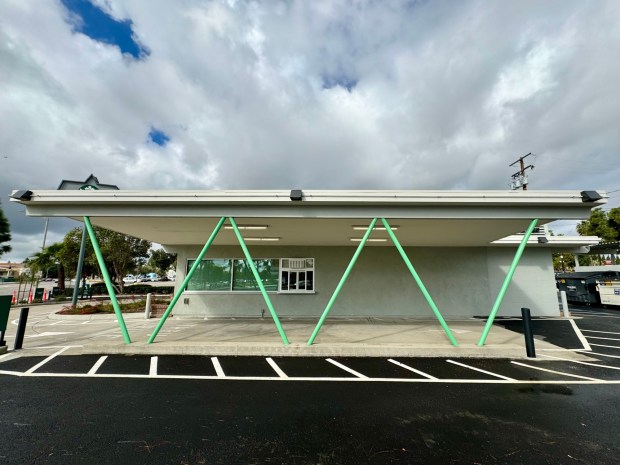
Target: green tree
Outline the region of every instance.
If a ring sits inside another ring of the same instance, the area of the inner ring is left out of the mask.
[[[148,262],[151,267],[156,270],[158,274],[162,276],[166,274],[168,269],[174,264],[176,263],[176,254],[166,252],[162,249],[153,249]]]
[[[95,233],[107,268],[112,280],[116,280],[122,293],[124,286],[122,278],[127,273],[133,270],[148,258],[148,252],[151,247],[151,242],[102,228],[95,227]]]
[[[0,256],[11,251],[12,249],[10,245],[4,243],[11,241],[10,229],[10,225],[3,212],[1,205],[0,206]]]
[[[610,211],[609,214],[600,208],[596,208],[591,211],[590,218],[581,222],[577,226],[577,231],[579,235],[598,236],[605,242],[616,241],[620,235],[620,229],[618,226],[620,222],[620,208],[615,208]]]
[[[29,258],[29,264],[33,274],[40,273],[44,276],[48,270],[52,268],[57,268],[58,286],[60,290],[65,290],[65,267],[62,260],[63,252],[63,243],[56,243],[47,247],[40,252],[36,253],[33,257]]]

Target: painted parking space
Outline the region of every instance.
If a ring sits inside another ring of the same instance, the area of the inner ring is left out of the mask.
[[[148,375],[150,370],[150,365],[151,357],[145,356],[135,356],[113,355],[108,357],[105,361],[99,368],[96,373],[100,375],[110,374],[111,375]]]
[[[64,356],[58,356],[49,361],[36,370],[37,373],[87,373],[90,369],[98,360],[100,356],[92,355],[68,355]]]
[[[355,376],[328,362],[324,358],[308,357],[274,357],[273,359],[284,372],[291,378],[302,378],[306,377],[317,378],[355,378]]]
[[[201,379],[235,379],[305,381],[311,380],[322,381],[439,382],[476,383],[558,383],[565,382],[602,383],[620,383],[620,359],[604,360],[598,359],[588,362],[564,359],[560,356],[543,354],[538,359],[518,360],[494,359],[396,358],[359,358],[231,357],[186,356],[62,355],[62,349],[48,358],[26,356],[0,362],[0,373],[29,376],[140,377],[190,378]]]
[[[217,374],[211,358],[203,356],[175,356],[177,355],[165,356],[158,356],[157,374],[165,376],[217,376]]]

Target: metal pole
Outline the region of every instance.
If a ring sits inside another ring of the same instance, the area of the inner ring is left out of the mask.
[[[561,300],[563,317],[565,318],[569,318],[570,314],[569,313],[566,291],[560,291],[560,296]]]
[[[17,330],[14,342],[14,350],[18,350],[22,348],[23,341],[25,333],[28,316],[29,312],[29,308],[22,308],[20,312],[20,316]]]
[[[330,299],[324,311],[311,336],[306,345],[312,345],[332,306],[339,294],[350,273],[374,228],[378,218],[374,218],[371,222],[363,238],[359,244],[356,251],[353,256],[340,281]]]
[[[521,308],[522,317],[526,350],[527,357],[532,358],[536,358],[532,326],[531,316],[529,308]]]
[[[150,317],[152,306],[152,293],[147,293],[146,298],[145,315],[145,319],[149,319]]]
[[[85,216],[84,219],[84,223],[88,232],[90,239],[102,273],[105,284],[121,330],[125,342],[129,344],[131,342],[122,314],[120,307],[117,300],[113,285],[106,266],[93,228],[89,218]]]
[[[199,266],[203,257],[206,253],[219,232],[226,218],[222,216],[205,245],[187,274],[183,282],[177,290],[172,300],[165,311],[155,329],[149,338],[146,344],[151,344],[154,340],[177,302],[181,295],[184,291],[194,273]]]
[[[395,245],[414,279],[418,285],[428,304],[432,310],[453,346],[458,346],[458,343],[452,333],[437,307],[418,274],[417,273],[408,257],[386,219],[382,217],[382,222],[394,244]]]
[[[73,292],[72,301],[72,306],[76,307],[78,297],[79,283],[82,274],[83,264],[85,256],[86,238],[87,233],[85,224],[82,233],[81,245],[79,254],[79,258],[77,268],[75,279],[75,284]]]
[[[244,253],[247,261],[250,267],[261,292],[285,346],[289,344],[288,339],[282,327],[276,312],[269,297],[263,284],[257,269],[241,234],[234,219],[230,216],[229,220],[234,230],[235,234]]]
[[[511,281],[515,271],[526,245],[539,219],[535,219],[531,221],[518,248],[507,275],[504,281],[497,297],[478,343],[478,346],[483,346],[485,342],[496,315],[502,302],[508,287]]]

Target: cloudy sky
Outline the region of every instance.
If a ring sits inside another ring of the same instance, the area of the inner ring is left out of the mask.
[[[27,218],[22,208],[7,201],[12,188],[55,189],[62,179],[84,180],[92,172],[103,183],[116,184],[122,189],[326,188],[345,189],[508,189],[513,160],[532,151],[529,189],[620,189],[620,1],[427,1],[331,0],[325,1],[73,0],[1,0],[0,7],[0,193],[3,208],[11,224],[13,251],[1,258],[17,261],[37,251],[42,241],[44,220]],[[52,218],[47,244],[61,239],[74,222]],[[557,232],[574,232],[574,223],[558,223]],[[620,206],[620,192],[612,193],[609,207]]]

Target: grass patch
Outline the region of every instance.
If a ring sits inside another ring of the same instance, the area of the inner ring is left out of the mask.
[[[103,314],[114,314],[114,309],[111,302],[93,302],[79,305],[75,307],[71,306],[66,306],[56,313],[66,315],[80,315]],[[122,313],[140,313],[145,311],[146,304],[146,300],[136,300],[138,301],[120,302],[119,303]],[[168,304],[168,301],[161,299],[153,299],[151,304]]]

